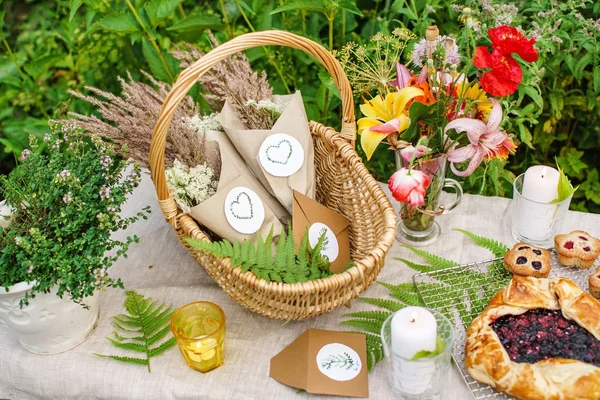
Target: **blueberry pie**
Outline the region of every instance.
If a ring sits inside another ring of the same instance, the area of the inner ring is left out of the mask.
[[[465,361],[469,374],[475,379],[519,399],[532,400],[544,399],[551,400],[600,399],[600,302],[581,290],[574,282],[564,278],[538,279],[531,277],[514,276],[509,285],[494,297],[486,308],[474,321],[468,329],[465,350]]]
[[[551,269],[550,258],[550,252],[547,250],[538,248],[528,244],[520,242],[514,245],[512,249],[505,254],[504,259],[504,265],[507,270],[516,275],[527,276],[532,276],[540,278],[546,278],[549,274]]]
[[[600,254],[600,241],[584,231],[580,230],[576,230],[568,234],[560,234],[554,237],[555,248],[560,262],[566,266],[575,266],[584,269],[591,268]]]

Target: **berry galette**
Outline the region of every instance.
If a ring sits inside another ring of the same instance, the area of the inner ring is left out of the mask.
[[[509,285],[495,296],[486,308],[473,322],[467,332],[465,352],[465,364],[470,375],[475,379],[519,399],[573,400],[578,399],[600,400],[600,302],[581,290],[574,282],[564,278],[541,279],[530,277],[514,276]]]
[[[551,269],[550,258],[551,256],[549,251],[547,250],[535,247],[526,243],[519,242],[513,246],[513,248],[504,255],[504,265],[507,270],[516,275],[527,276],[531,276],[540,278],[544,278],[548,276]]]
[[[568,234],[560,234],[554,237],[555,248],[560,262],[566,266],[575,266],[584,269],[591,268],[600,254],[600,241],[584,231],[580,230],[576,230]]]

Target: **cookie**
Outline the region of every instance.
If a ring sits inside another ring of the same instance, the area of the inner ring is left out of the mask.
[[[592,296],[598,299],[600,299],[600,267],[596,269],[596,270],[593,274],[589,276],[588,280],[589,286],[589,291]]]
[[[560,263],[566,266],[574,266],[583,269],[590,269],[600,254],[600,241],[584,231],[580,230],[576,230],[568,234],[560,234],[554,237],[555,250],[557,253]]]
[[[526,243],[519,242],[514,245],[513,248],[504,255],[504,265],[507,270],[516,275],[527,276],[531,276],[541,278],[546,278],[549,274],[551,269],[550,258],[550,252],[547,250],[535,247]]]

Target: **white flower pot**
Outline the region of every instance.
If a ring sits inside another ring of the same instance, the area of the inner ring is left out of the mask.
[[[62,299],[57,296],[55,288],[48,294],[38,293],[35,298],[30,300],[28,306],[19,307],[20,301],[33,284],[21,282],[9,288],[9,293],[0,287],[0,329],[7,329],[17,336],[20,344],[28,351],[38,354],[55,354],[67,351],[77,346],[86,340],[94,330],[98,317],[98,294],[85,298],[84,302],[90,308],[85,310],[81,305],[75,303],[66,296]]]

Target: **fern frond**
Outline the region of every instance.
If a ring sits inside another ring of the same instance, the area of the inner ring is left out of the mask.
[[[425,303],[421,299],[419,295],[416,290],[416,287],[411,283],[405,284],[393,285],[383,282],[377,282],[382,286],[383,286],[389,290],[391,296],[396,298],[408,305],[415,306],[425,306]]]
[[[394,258],[394,259],[402,262],[412,269],[418,272],[425,273],[427,273],[435,271],[435,268],[429,265],[419,264],[413,262],[409,260],[402,258]]]
[[[384,322],[391,314],[391,312],[385,311],[359,311],[361,312],[356,312],[342,315],[344,316],[342,317],[361,318],[361,319],[374,320]]]
[[[431,264],[434,269],[439,269],[448,268],[459,265],[459,263],[436,255],[414,247],[409,245],[404,245],[403,247],[407,248],[417,255],[425,260]]]
[[[96,353],[91,353],[94,355],[105,358],[111,358],[111,359],[123,362],[136,364],[141,365],[148,365],[148,360],[146,359],[127,357],[112,355],[104,355]]]
[[[392,312],[397,311],[405,307],[406,305],[402,303],[392,300],[375,298],[361,297],[356,300],[363,302],[382,308],[392,311]]]
[[[126,298],[124,302],[124,307],[129,314],[120,314],[112,318],[117,331],[113,332],[115,339],[107,337],[108,341],[115,347],[126,350],[145,354],[146,359],[112,355],[112,356],[96,354],[101,357],[107,357],[119,361],[147,365],[150,373],[150,358],[163,352],[175,344],[174,338],[170,338],[154,348],[149,347],[162,339],[168,334],[170,329],[169,322],[173,313],[172,306],[158,303],[133,291],[126,291]],[[135,337],[122,335],[119,331],[124,332],[135,332],[141,335]]]
[[[505,253],[511,249],[504,244],[496,240],[477,235],[471,232],[465,230],[459,229],[453,229],[456,231],[463,233],[479,246],[487,249],[494,254],[495,258],[503,257]]]
[[[383,321],[371,320],[360,320],[353,319],[349,320],[345,320],[340,323],[360,328],[366,331],[378,334],[381,332],[382,324],[383,326]]]

